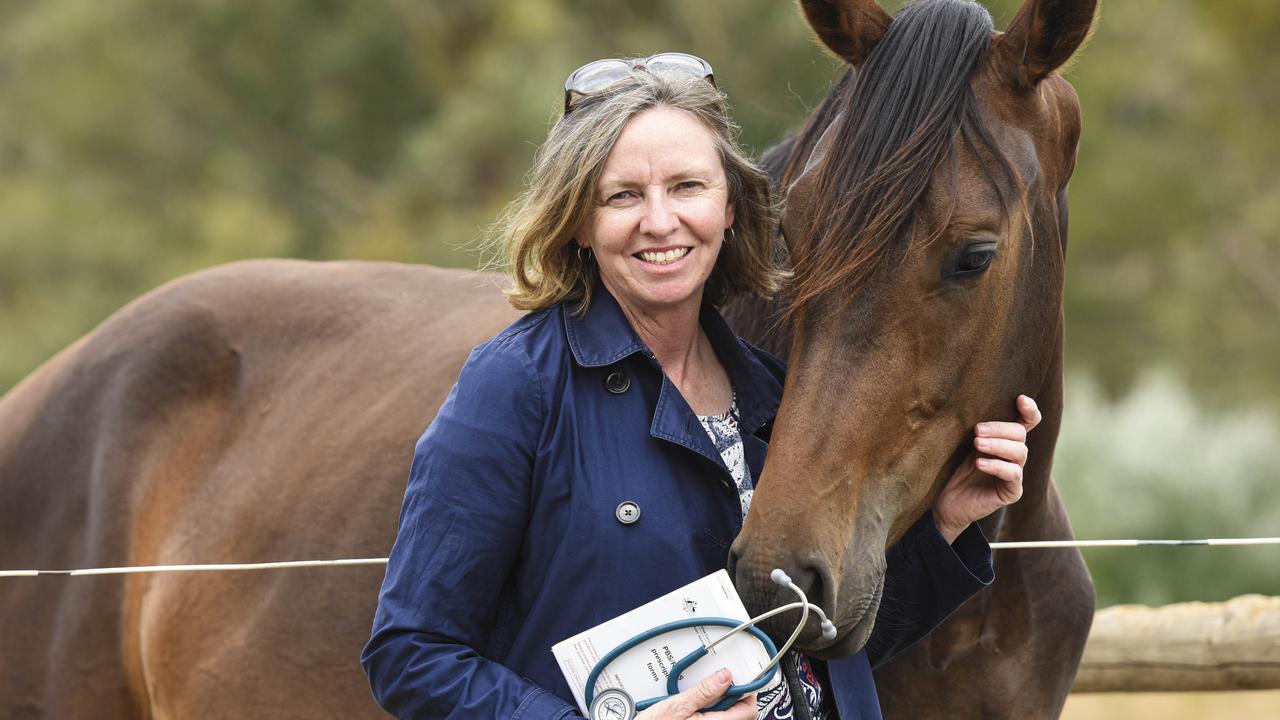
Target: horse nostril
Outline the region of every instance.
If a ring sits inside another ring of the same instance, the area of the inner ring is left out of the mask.
[[[729,551],[726,562],[726,570],[729,577],[730,581],[736,585],[736,570],[738,562],[738,556],[736,551],[732,548]]]
[[[805,565],[798,568],[791,582],[804,593],[808,602],[828,610],[833,610],[828,602],[832,599],[826,596],[827,576],[822,566],[817,565]],[[819,618],[810,614],[809,627],[819,626],[820,622]],[[793,601],[797,599],[793,594],[787,601]],[[794,623],[794,618],[790,621]]]
[[[823,579],[823,573],[816,568],[806,567],[804,571],[804,577],[808,584],[799,586],[805,593],[809,602],[822,607],[825,598],[824,593],[825,589]]]

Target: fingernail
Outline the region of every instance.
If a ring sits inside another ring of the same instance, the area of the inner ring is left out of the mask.
[[[988,426],[985,424],[977,424],[976,431],[977,435],[982,436],[988,434],[989,430]]]
[[[730,671],[726,668],[722,668],[715,673],[715,677],[716,681],[722,683],[730,681],[731,677]]]
[[[981,450],[985,450],[989,449],[990,442],[984,438],[978,438],[976,441],[977,448]]]
[[[986,458],[977,458],[976,463],[977,467],[981,469],[987,469],[990,464],[990,460]]]

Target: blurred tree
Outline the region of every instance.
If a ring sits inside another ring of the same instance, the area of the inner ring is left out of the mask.
[[[1158,363],[1172,367],[1200,396],[1222,408],[1234,403],[1263,401],[1275,408],[1280,397],[1280,372],[1272,359],[1280,353],[1280,308],[1274,283],[1280,256],[1276,230],[1280,228],[1280,135],[1274,128],[1280,85],[1270,81],[1280,68],[1276,39],[1280,26],[1280,7],[1273,3],[1239,2],[1204,4],[1182,0],[1155,5],[1135,2],[1106,4],[1103,20],[1083,60],[1071,72],[1086,112],[1079,171],[1072,185],[1072,239],[1068,288],[1071,364],[1096,371],[1112,396],[1127,388],[1142,368]]]
[[[7,6],[0,39],[0,268],[0,391],[130,299],[176,276],[220,262],[249,257],[374,258],[456,265],[474,265],[475,252],[463,252],[513,195],[561,101],[562,79],[572,68],[595,56],[644,54],[660,48],[692,50],[714,59],[723,87],[740,99],[748,144],[762,147],[800,119],[837,69],[808,41],[808,31],[787,2],[656,2],[642,6],[565,0],[348,3],[294,1],[262,4],[199,0],[178,6],[158,0],[60,0]]]

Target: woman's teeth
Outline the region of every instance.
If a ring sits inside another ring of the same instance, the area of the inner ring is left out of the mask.
[[[690,248],[680,248],[678,249],[657,252],[651,251],[643,251],[638,254],[644,261],[657,264],[669,264],[683,257],[689,252]]]

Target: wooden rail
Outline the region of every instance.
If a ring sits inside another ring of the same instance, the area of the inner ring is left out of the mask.
[[[1100,610],[1096,614],[1073,692],[1157,692],[1280,689],[1280,598],[1246,594],[1223,603],[1188,602],[1155,608],[1137,605],[1121,605]]]

